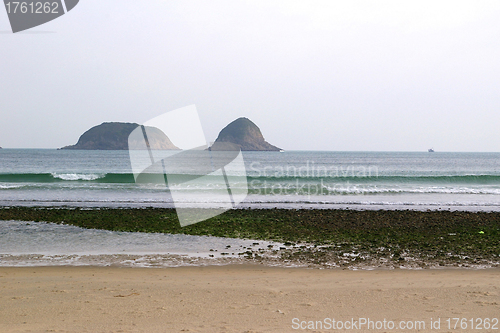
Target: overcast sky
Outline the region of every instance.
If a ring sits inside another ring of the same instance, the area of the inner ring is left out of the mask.
[[[213,141],[224,126],[240,116],[248,117],[260,127],[268,142],[288,150],[325,150],[424,151],[433,146],[438,151],[500,151],[500,1],[250,1],[82,0],[69,14],[23,33],[12,34],[5,9],[0,9],[0,146],[7,148],[55,148],[75,143],[84,131],[105,121],[144,122],[165,112],[193,104],[197,107],[208,141]]]

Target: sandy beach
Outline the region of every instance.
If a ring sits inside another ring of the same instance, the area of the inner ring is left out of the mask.
[[[351,331],[361,332],[366,331],[419,331],[466,332],[486,318],[500,318],[500,269],[476,270],[382,270],[364,271],[275,268],[256,265],[231,265],[223,266],[167,268],[157,269],[106,267],[44,267],[0,268],[0,332],[283,332],[300,331],[319,332],[334,331],[332,325],[354,326]],[[456,320],[447,318],[465,318],[468,327],[452,329]],[[386,329],[369,328],[370,320],[375,325],[385,325]],[[402,321],[414,329],[398,329]],[[391,322],[396,326],[390,330]]]

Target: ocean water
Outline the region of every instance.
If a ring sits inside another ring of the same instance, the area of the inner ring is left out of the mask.
[[[289,151],[285,152],[243,152],[245,169],[226,169],[228,176],[232,176],[231,190],[248,190],[248,196],[236,207],[267,208],[290,208],[407,209],[419,210],[438,209],[477,211],[500,211],[500,153],[348,152]],[[128,233],[83,229],[72,226],[24,221],[0,221],[0,266],[59,265],[111,265],[153,267],[231,263],[240,261],[238,253],[261,248],[278,249],[282,244],[248,240],[235,240],[179,235]],[[0,206],[109,207],[174,207],[171,193],[165,183],[135,183],[128,151],[96,151],[0,149]],[[221,185],[216,176],[205,176],[196,181],[173,186],[176,191],[192,194],[184,204],[196,206],[205,202],[218,206],[218,196],[227,195],[227,188]],[[188,162],[175,172],[188,174],[196,168],[196,161]]]
[[[248,188],[248,196],[238,207],[267,208],[271,207],[292,208],[406,209],[438,209],[500,211],[500,153],[350,152],[288,151],[283,153],[275,152],[243,152],[246,170],[234,170],[237,181],[231,184],[233,190]],[[172,197],[165,183],[136,184],[132,173],[128,151],[23,150],[3,149],[0,153],[0,206],[69,206],[92,207],[173,207]],[[221,186],[215,179],[207,175],[194,184],[176,186],[176,190],[193,193],[193,204],[208,200],[217,203],[214,193],[226,193],[227,189]],[[189,172],[191,166],[187,165],[181,171]]]

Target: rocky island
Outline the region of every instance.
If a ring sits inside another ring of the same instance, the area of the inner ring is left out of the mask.
[[[93,127],[80,136],[78,142],[74,145],[67,146],[60,149],[91,150],[128,150],[128,141],[130,133],[140,125],[136,123],[106,122],[100,125]],[[148,134],[150,137],[151,149],[168,150],[174,150],[178,149],[161,130],[153,127],[148,127]]]
[[[243,151],[280,151],[281,149],[267,142],[264,138],[258,126],[253,123],[252,121],[245,117],[241,117],[228,124],[219,134],[213,146],[222,146],[226,143],[229,143],[233,146],[237,146]]]
[[[140,125],[136,123],[110,122],[106,122],[93,127],[81,135],[78,141],[75,145],[66,146],[59,149],[90,150],[120,150],[135,149],[133,144],[129,148],[129,135]],[[280,151],[281,149],[267,142],[264,138],[259,128],[252,121],[244,117],[235,120],[222,129],[212,147],[222,150],[261,151]],[[157,128],[146,126],[151,149],[166,150],[176,150],[180,148],[175,146],[163,132]]]

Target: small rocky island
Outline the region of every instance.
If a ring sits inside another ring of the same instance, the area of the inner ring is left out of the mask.
[[[64,147],[60,149],[90,150],[128,150],[128,141],[130,133],[140,125],[136,123],[106,122],[100,125],[93,127],[80,136],[78,142],[74,145]],[[166,150],[176,150],[178,149],[161,130],[153,127],[147,127],[149,139],[151,145],[151,149]]]
[[[225,143],[229,143],[238,147],[243,151],[280,151],[281,149],[267,142],[264,138],[258,126],[253,123],[252,121],[245,117],[241,117],[227,125],[219,134],[213,146],[220,146]]]
[[[81,135],[78,141],[75,145],[66,146],[59,149],[90,150],[129,150],[129,135],[140,125],[136,123],[106,122],[94,127],[93,127]],[[280,151],[281,149],[267,142],[264,138],[260,130],[252,121],[247,118],[241,117],[227,125],[219,134],[213,146],[219,150],[229,150],[240,149],[243,151]],[[166,150],[178,150],[179,148],[175,146],[163,132],[156,127],[147,127],[148,139],[151,149]],[[142,147],[143,142],[139,142],[137,147]],[[130,149],[136,149],[133,144]]]

